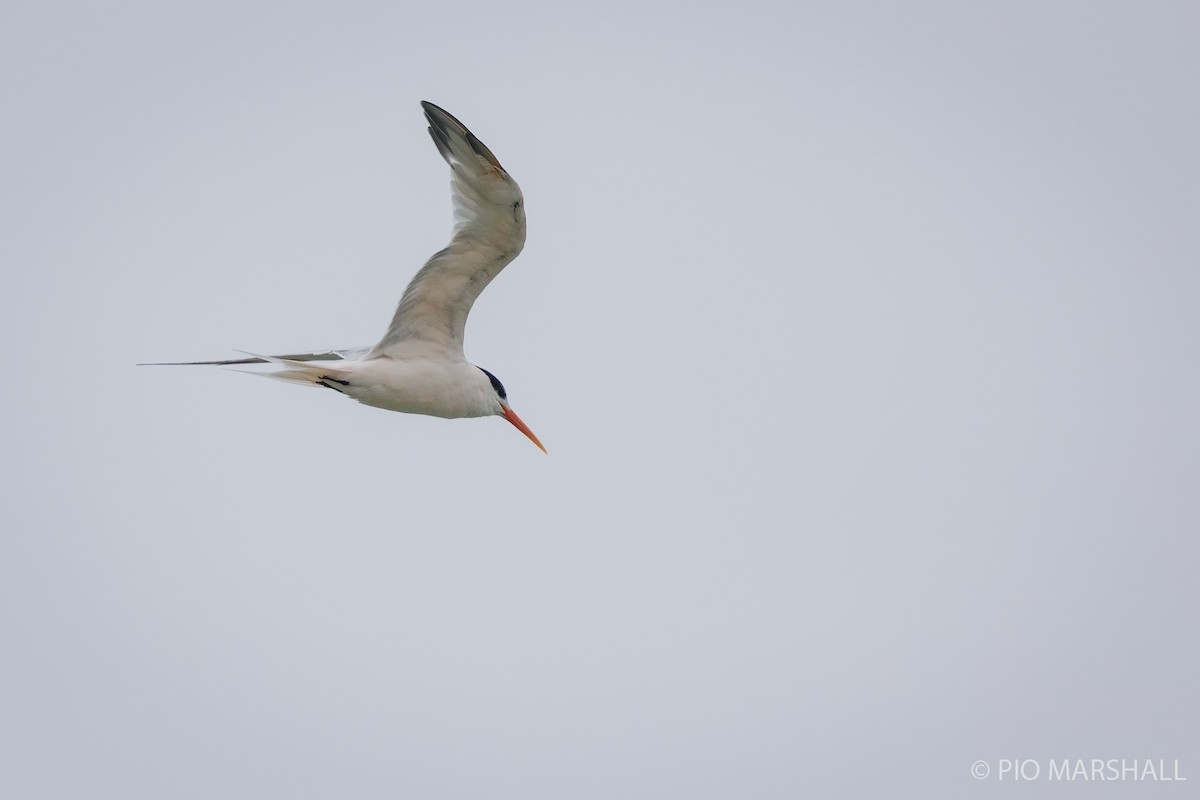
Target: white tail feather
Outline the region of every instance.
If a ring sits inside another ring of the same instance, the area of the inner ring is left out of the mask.
[[[252,372],[255,374],[287,382],[305,385],[321,386],[340,389],[337,384],[346,382],[347,371],[327,364],[318,364],[253,353],[246,351],[237,351],[288,369],[271,372]],[[250,370],[240,370],[246,372]]]

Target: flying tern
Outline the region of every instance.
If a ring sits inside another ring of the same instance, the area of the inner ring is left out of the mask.
[[[448,418],[502,416],[546,452],[540,440],[510,407],[504,386],[493,374],[468,362],[463,353],[464,329],[470,309],[482,290],[521,252],[527,235],[523,193],[489,149],[456,118],[432,103],[421,102],[433,142],[450,167],[455,224],[450,245],[433,255],[411,280],[382,339],[372,347],[270,356],[246,353],[247,358],[197,362],[168,362],[172,365],[230,365],[266,363],[278,368],[261,374],[292,383],[328,388],[367,405],[394,411]]]

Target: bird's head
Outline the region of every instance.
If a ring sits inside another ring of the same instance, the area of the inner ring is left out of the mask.
[[[497,377],[481,367],[477,367],[488,379],[497,401],[498,407],[494,413],[503,417],[529,438],[535,445],[545,453],[548,452],[533,432],[510,407],[507,398],[507,394],[503,385]]]

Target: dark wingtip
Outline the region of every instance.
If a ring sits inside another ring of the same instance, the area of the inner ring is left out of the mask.
[[[218,366],[235,365],[259,363],[269,363],[264,359],[253,357],[248,358],[212,361],[182,362],[144,362],[136,364],[136,366]]]
[[[502,166],[491,151],[459,120],[447,111],[428,101],[420,101],[421,106],[430,125],[430,130],[441,154],[448,159],[447,151],[451,135],[460,135],[477,155],[487,160],[498,169],[503,170]]]
[[[439,152],[447,162],[451,162],[452,154],[449,141],[447,135],[443,129],[431,125],[427,129]]]

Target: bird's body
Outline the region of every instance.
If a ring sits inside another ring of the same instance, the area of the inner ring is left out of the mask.
[[[277,379],[303,384],[324,385],[367,405],[404,413],[414,413],[446,418],[482,417],[502,413],[496,394],[485,372],[462,358],[453,360],[433,355],[401,354],[331,364],[262,357],[284,368],[268,374]]]
[[[283,356],[257,356],[234,360],[186,363],[223,365],[269,363],[280,368],[266,375],[285,381],[333,389],[364,404],[394,411],[448,418],[503,416],[544,450],[539,440],[509,407],[504,386],[490,373],[469,363],[462,352],[466,319],[475,300],[492,279],[522,251],[527,230],[521,190],[490,152],[470,131],[451,115],[431,103],[422,102],[432,139],[451,168],[455,226],[450,244],[432,257],[410,282],[382,339],[374,347]]]

